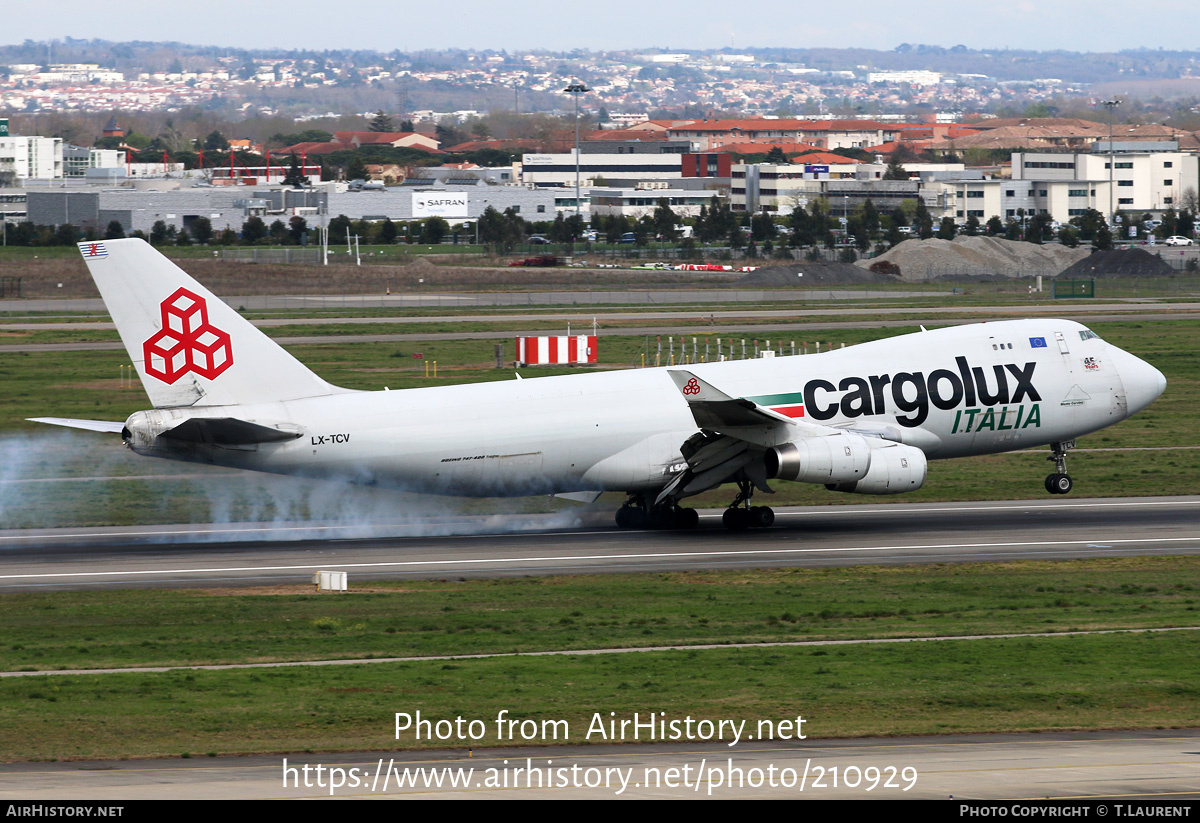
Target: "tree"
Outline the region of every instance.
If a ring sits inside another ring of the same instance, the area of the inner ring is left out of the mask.
[[[1093,242],[1099,229],[1106,227],[1107,223],[1103,215],[1097,209],[1088,209],[1081,215],[1071,218],[1070,223],[1078,227],[1080,240]]]
[[[269,226],[269,235],[273,244],[282,245],[288,237],[288,228],[281,219],[277,219]]]
[[[963,233],[968,236],[978,236],[981,226],[980,222],[977,216],[972,215],[967,218]]]
[[[1005,229],[1004,223],[998,215],[993,215],[988,220],[985,227],[989,236],[997,236],[1004,233]]]
[[[352,223],[351,219],[345,215],[339,215],[328,222],[328,239],[331,244],[341,244],[346,242]]]
[[[368,128],[369,131],[382,133],[387,132],[395,132],[395,128],[389,115],[385,114],[382,110],[378,110],[369,123]]]
[[[203,143],[203,149],[206,151],[223,151],[230,148],[230,144],[220,131],[214,129],[205,139]]]
[[[883,175],[883,180],[908,180],[910,176],[908,170],[907,172],[893,151],[893,155]]]
[[[118,239],[126,237],[125,232],[120,222],[116,220],[112,220],[108,225],[103,239]]]
[[[860,218],[864,229],[868,237],[874,237],[880,231],[880,218],[878,212],[871,199],[867,198],[860,210]]]
[[[666,198],[659,198],[652,219],[655,235],[672,242],[677,236],[676,226],[679,219],[670,207],[669,202]]]
[[[421,242],[426,244],[435,245],[441,243],[442,241],[449,232],[449,224],[443,217],[435,216],[425,220],[422,226]]]
[[[186,229],[181,229],[176,236],[176,246],[192,246],[192,239],[189,233]]]
[[[292,243],[299,245],[304,244],[307,234],[307,221],[302,217],[297,215],[290,218],[288,224],[288,232]]]
[[[1052,217],[1047,213],[1043,212],[1034,215],[1030,218],[1025,240],[1037,244],[1042,244],[1048,235],[1052,235],[1051,223],[1053,222]]]
[[[774,146],[767,152],[765,160],[766,164],[788,164],[789,160],[780,146]]]
[[[1194,234],[1195,228],[1195,220],[1194,213],[1186,209],[1180,212],[1176,228],[1176,232],[1183,236],[1190,237]]]
[[[200,216],[191,221],[191,234],[193,239],[198,243],[206,245],[212,240],[214,232],[211,224],[211,220],[208,217]]]
[[[398,230],[395,224],[390,218],[385,218],[379,229],[379,238],[382,243],[388,245],[394,244],[398,234]]]
[[[167,226],[164,220],[157,220],[152,226],[150,237],[150,243],[155,246],[164,244],[167,238]]]
[[[370,179],[370,175],[362,158],[355,154],[349,159],[345,168],[345,179],[349,181],[352,180],[366,180]]]
[[[268,236],[268,230],[263,220],[257,216],[251,216],[248,220],[244,222],[242,229],[242,240],[248,244],[252,244],[264,239]]]
[[[1163,215],[1161,224],[1156,231],[1157,236],[1162,239],[1176,234],[1179,220],[1178,215],[1172,205]]]
[[[78,228],[68,223],[65,223],[58,226],[55,232],[54,245],[74,245],[79,239],[80,233]]]
[[[294,151],[291,155],[289,169],[283,180],[283,185],[287,186],[291,186],[298,189],[307,186],[309,182],[300,166],[299,161]]]
[[[932,216],[925,205],[923,199],[918,198],[917,203],[916,224],[918,235],[921,239],[930,239],[933,235],[933,220]]]
[[[399,131],[402,132],[406,132],[410,133],[415,131],[414,124],[412,120],[404,120],[400,122]]]
[[[775,223],[771,215],[766,213],[756,213],[751,219],[751,238],[756,242],[768,241],[776,236],[778,228]]]
[[[948,216],[941,219],[936,236],[940,239],[952,240],[956,233],[956,227],[953,218]]]

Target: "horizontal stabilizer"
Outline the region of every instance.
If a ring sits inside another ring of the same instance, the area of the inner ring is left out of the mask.
[[[121,433],[124,423],[120,422],[46,417],[42,418],[29,418],[28,421],[92,431],[108,433]]]
[[[292,440],[300,437],[301,433],[282,430],[233,418],[191,418],[159,436],[166,438],[186,442],[204,443],[219,446],[243,446],[264,443]]]
[[[582,491],[580,492],[575,492],[555,493],[553,496],[557,498],[561,498],[584,504],[590,504],[600,497],[602,493],[601,491]]]

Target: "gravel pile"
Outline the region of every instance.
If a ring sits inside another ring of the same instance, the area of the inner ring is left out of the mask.
[[[807,262],[788,265],[765,267],[747,274],[733,284],[740,287],[767,288],[790,287],[802,288],[818,285],[836,285],[894,283],[899,281],[895,276],[879,274],[853,264],[830,262]]]
[[[921,281],[946,277],[981,276],[1015,278],[1037,275],[1054,276],[1087,256],[1090,250],[1086,247],[1070,248],[1055,244],[1041,245],[992,237],[961,235],[950,241],[933,238],[926,240],[915,239],[904,241],[886,253],[869,261],[859,261],[856,265],[864,268],[877,261],[886,261],[899,266],[902,280]]]
[[[1119,250],[1096,251],[1063,271],[1059,276],[1066,278],[1081,278],[1123,276],[1169,276],[1178,273],[1161,258],[1142,249],[1123,249]]]

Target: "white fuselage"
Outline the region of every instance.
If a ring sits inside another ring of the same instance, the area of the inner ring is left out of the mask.
[[[356,392],[253,405],[193,407],[140,412],[129,420],[132,448],[142,453],[276,473],[344,479],[438,493],[495,496],[581,491],[650,491],[661,488],[682,465],[681,444],[699,428],[666,367],[383,392]],[[744,397],[798,419],[877,434],[918,447],[932,459],[1000,452],[1068,440],[1118,422],[1151,402],[1162,390],[1162,376],[1151,366],[1096,337],[1079,324],[1061,320],[1023,320],[970,325],[912,334],[814,355],[687,365],[686,369],[731,397]],[[231,417],[297,432],[297,439],[232,448],[195,444],[162,449],[153,436],[190,417]]]

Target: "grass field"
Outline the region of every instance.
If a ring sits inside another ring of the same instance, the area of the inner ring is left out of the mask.
[[[425,717],[493,719],[502,708],[518,718],[567,720],[578,743],[592,713],[665,711],[672,717],[782,720],[804,714],[812,737],[1063,729],[1193,726],[1200,722],[1200,687],[1195,682],[1192,631],[914,643],[637,652],[632,654],[421,661],[354,666],[7,678],[0,680],[0,759],[9,760],[421,747],[411,736],[393,739],[393,713],[420,709]],[[693,573],[371,584],[358,594],[318,595],[289,589],[158,591],[5,595],[0,654],[29,668],[401,656],[682,644],[941,636],[999,632],[1031,633],[1194,625],[1200,578],[1191,558],[1136,559],[888,568]],[[493,732],[474,745],[499,744]]]

